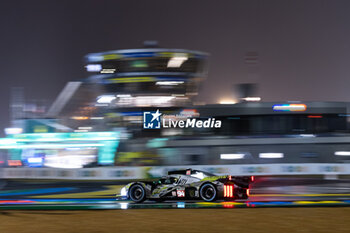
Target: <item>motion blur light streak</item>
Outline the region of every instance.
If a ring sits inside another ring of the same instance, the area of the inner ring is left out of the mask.
[[[113,83],[133,83],[148,82],[152,82],[156,80],[154,77],[130,77],[128,78],[125,77],[121,78],[115,78],[109,79],[107,80]]]
[[[90,118],[86,116],[74,116],[72,117],[71,118],[71,119],[78,120],[87,120]]]
[[[176,68],[181,67],[182,64],[187,60],[188,60],[188,57],[186,56],[175,56],[177,57],[172,57],[168,62],[167,67],[170,68]]]
[[[350,151],[337,151],[336,150],[335,155],[340,156],[350,156]]]
[[[273,108],[274,111],[306,111],[307,107],[305,104],[280,104],[278,105],[274,105]]]
[[[105,118],[103,117],[90,117],[91,120],[103,120]]]
[[[185,208],[186,203],[184,202],[177,202],[177,207],[180,208]]]
[[[119,97],[115,104],[121,107],[126,106],[147,107],[152,107],[150,106],[159,107],[165,107],[173,105],[173,101],[186,100],[187,100],[187,97],[183,98],[174,96],[156,96],[158,97],[152,96],[131,96],[125,95],[127,96]]]
[[[6,145],[19,143],[24,142],[47,142],[70,141],[89,141],[110,140],[114,140],[118,139],[118,133],[114,132],[88,132],[84,133],[42,133],[22,134],[16,135],[12,138],[6,139],[8,138],[0,139],[0,145]]]
[[[17,142],[17,140],[16,139],[4,138],[0,138],[0,145],[1,145],[16,144]]]
[[[256,102],[261,101],[261,97],[246,97],[241,99],[249,102]]]
[[[109,104],[110,103],[115,99],[116,99],[116,96],[114,95],[101,95],[103,96],[99,96],[97,100],[97,103],[105,104]]]
[[[31,163],[41,163],[43,160],[43,158],[39,157],[31,157],[33,158],[28,158],[28,162]]]
[[[64,148],[75,147],[101,147],[105,145],[98,143],[94,143],[96,144],[36,144],[18,145],[0,146],[0,149],[16,149],[31,148],[50,149]]]
[[[220,157],[222,159],[243,159],[245,155],[246,154],[240,153],[236,153],[238,154],[221,154]]]
[[[224,100],[220,100],[219,103],[220,104],[236,104],[236,101],[228,99],[222,99]]]
[[[99,64],[89,64],[85,66],[87,71],[90,72],[98,72],[102,70],[102,66]]]
[[[79,127],[78,128],[78,129],[83,130],[91,130],[92,128],[91,126],[87,126],[81,127],[83,126]]]
[[[301,137],[317,137],[313,134],[300,134]]]
[[[234,204],[229,203],[229,204],[226,203],[222,205],[224,206],[222,207],[227,208],[234,208]]]
[[[14,134],[19,134],[23,132],[23,129],[21,128],[5,128],[5,134],[9,135]]]
[[[128,209],[128,204],[130,203],[120,203],[121,209]]]
[[[319,119],[323,117],[320,115],[308,115],[308,118],[318,118]]]
[[[82,168],[83,166],[95,161],[96,161],[97,156],[95,155],[61,155],[63,156],[57,155],[49,155],[51,156],[46,156],[44,163],[45,166],[55,168],[65,168],[69,169],[78,168]]]
[[[19,160],[8,160],[8,165],[11,166],[22,166],[22,162]]]
[[[99,72],[106,74],[110,74],[115,73],[116,69],[103,69]]]
[[[135,105],[138,106],[169,106],[171,105],[171,101],[177,97],[171,96],[157,96],[157,98],[156,98],[153,96],[139,96],[135,98]]]
[[[132,96],[129,94],[118,94],[117,97],[120,98],[129,98]]]
[[[284,154],[282,153],[259,153],[259,157],[262,158],[283,158],[284,156]]]
[[[177,85],[182,84],[185,82],[183,81],[159,81],[155,83],[157,84],[155,85]]]

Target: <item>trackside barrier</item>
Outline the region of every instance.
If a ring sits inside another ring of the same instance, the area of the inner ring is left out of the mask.
[[[192,168],[207,171],[219,175],[223,175],[227,174],[234,175],[252,175],[256,176],[263,175],[342,175],[350,175],[350,164],[343,164],[335,163],[331,164],[321,163],[309,163],[307,164],[261,164],[239,165],[204,165],[170,166],[140,167],[103,167],[95,168],[73,169],[41,168],[0,168],[0,178],[11,179],[60,179],[83,180],[127,180],[151,178],[160,177],[167,174],[169,170],[183,169]]]

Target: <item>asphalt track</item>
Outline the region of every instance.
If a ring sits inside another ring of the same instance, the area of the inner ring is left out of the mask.
[[[113,209],[170,209],[174,208],[178,209],[189,208],[250,208],[273,207],[299,207],[350,206],[350,180],[346,179],[338,180],[326,180],[319,178],[272,178],[262,177],[257,179],[251,186],[251,195],[248,200],[220,201],[210,203],[201,201],[167,201],[160,203],[152,201],[147,201],[141,204],[137,204],[126,201],[116,201],[114,197],[123,185],[114,182],[64,181],[39,181],[17,180],[4,180],[0,182],[0,210],[23,209],[42,210],[44,209],[57,210]]]

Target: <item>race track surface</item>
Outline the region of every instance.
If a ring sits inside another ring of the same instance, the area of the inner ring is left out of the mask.
[[[249,208],[272,207],[303,207],[336,206],[350,206],[350,180],[330,180],[303,178],[269,178],[263,177],[257,179],[251,186],[251,195],[248,200],[220,201],[213,202],[193,201],[167,201],[159,203],[152,201],[147,201],[141,204],[137,204],[126,201],[115,201],[115,194],[119,192],[123,184],[113,182],[65,181],[43,181],[9,180],[0,182],[0,210],[13,209],[105,209],[137,209],[206,208]]]
[[[127,210],[77,210],[73,211],[67,210],[0,210],[0,232],[3,233],[63,233],[109,233],[113,232],[124,233],[168,233],[172,232],[177,233],[182,232],[196,233],[211,232],[215,233],[219,232],[270,233],[305,233],[309,232],[316,233],[328,233],[333,232],[342,233],[346,233],[350,232],[350,223],[348,219],[350,215],[350,208],[317,208],[261,208],[239,209],[153,209]]]

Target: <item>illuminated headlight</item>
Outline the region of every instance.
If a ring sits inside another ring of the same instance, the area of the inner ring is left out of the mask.
[[[124,186],[121,190],[120,195],[123,196],[127,196],[126,188]]]

